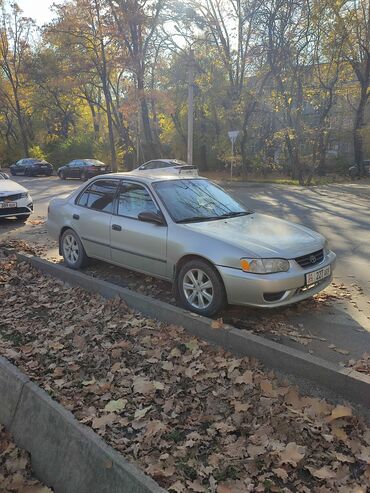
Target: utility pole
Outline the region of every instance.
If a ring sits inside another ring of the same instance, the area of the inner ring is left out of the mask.
[[[193,139],[194,117],[194,50],[190,48],[190,60],[188,70],[188,125],[187,132],[188,130],[187,141],[187,163],[191,165],[193,164]]]

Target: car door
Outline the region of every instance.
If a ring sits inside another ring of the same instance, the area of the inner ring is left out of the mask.
[[[111,224],[114,200],[119,184],[119,180],[109,179],[110,180],[96,180],[84,189],[78,197],[76,201],[76,207],[72,217],[73,227],[78,234],[84,246],[87,255],[95,258],[110,261],[110,238]]]
[[[74,160],[69,164],[69,168],[68,173],[69,177],[74,178],[78,178],[79,176],[79,162],[78,160]]]
[[[142,184],[126,180],[121,182],[117,197],[115,214],[112,218],[111,231],[111,257],[114,262],[132,269],[160,277],[166,277],[167,263],[167,226],[140,221],[137,216],[142,212],[158,212],[159,208],[148,189]]]

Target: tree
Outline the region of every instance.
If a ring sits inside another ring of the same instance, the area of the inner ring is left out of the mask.
[[[27,61],[32,55],[30,46],[32,34],[35,28],[33,21],[31,19],[23,17],[17,4],[9,4],[4,0],[0,2],[1,14],[0,37],[0,65],[2,72],[3,81],[0,87],[2,101],[7,103],[8,107],[7,114],[12,113],[15,115],[18,125],[24,153],[27,158],[29,155],[29,145],[30,129],[28,128],[27,113],[28,109],[26,104],[27,96],[28,77],[25,68]]]

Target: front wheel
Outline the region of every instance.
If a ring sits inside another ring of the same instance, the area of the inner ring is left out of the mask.
[[[192,260],[186,263],[181,268],[176,279],[178,296],[182,305],[189,310],[204,316],[211,316],[222,310],[226,303],[226,296],[223,283],[217,271],[213,267],[203,260]]]
[[[81,241],[77,234],[71,229],[67,229],[62,235],[60,240],[61,246],[61,252],[65,262],[67,266],[73,269],[79,269],[87,265],[89,259],[85,251]]]
[[[63,180],[66,180],[66,176],[64,171],[62,171],[58,173],[59,178]]]

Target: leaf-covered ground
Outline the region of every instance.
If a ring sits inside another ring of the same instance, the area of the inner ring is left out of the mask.
[[[30,464],[29,454],[25,451],[17,448],[12,439],[12,437],[0,424],[0,493],[50,493],[53,491],[44,486],[33,476]]]
[[[181,328],[156,322],[131,311],[119,300],[108,301],[79,289],[67,287],[57,280],[46,278],[27,264],[18,264],[14,258],[0,255],[0,353],[12,361],[72,412],[83,423],[91,427],[116,449],[150,475],[162,486],[173,492],[215,492],[219,493],[258,492],[343,492],[364,493],[370,489],[370,431],[348,405],[332,405],[323,400],[301,395],[288,382],[280,385],[272,372],[268,372],[256,361],[245,358],[237,358],[185,333]]]

